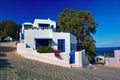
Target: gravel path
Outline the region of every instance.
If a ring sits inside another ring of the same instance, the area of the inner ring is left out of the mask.
[[[0,80],[120,80],[120,68],[115,68],[99,65],[93,65],[94,69],[90,69],[76,68],[66,68],[52,65],[32,60],[26,59],[19,55],[16,51],[16,47],[15,42],[7,42],[5,43],[0,43]]]

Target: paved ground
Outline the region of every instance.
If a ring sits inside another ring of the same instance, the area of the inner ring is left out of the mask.
[[[10,43],[6,42],[8,43],[0,43],[0,80],[120,80],[120,68],[116,68],[108,67],[100,65],[93,65],[94,69],[90,69],[76,68],[66,68],[52,65],[43,63],[36,61],[31,60],[23,58],[23,57],[16,53],[16,47],[15,42]]]

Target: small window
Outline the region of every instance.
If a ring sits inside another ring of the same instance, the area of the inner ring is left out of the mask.
[[[39,28],[44,29],[42,30],[47,29],[51,26],[48,24],[38,24],[39,26]]]

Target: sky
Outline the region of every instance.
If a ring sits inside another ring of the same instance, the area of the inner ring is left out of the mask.
[[[75,9],[79,11],[79,10],[83,10],[92,12],[96,22],[98,23],[98,26],[96,30],[97,30],[96,34],[92,35],[93,37],[96,41],[96,46],[99,47],[116,47],[120,46],[120,0],[0,0],[0,22],[6,20],[12,20],[16,22],[17,24],[21,24],[25,22],[32,22],[33,24],[34,19],[47,19],[49,18],[54,21],[59,21],[58,17],[59,13],[63,11],[66,8]]]

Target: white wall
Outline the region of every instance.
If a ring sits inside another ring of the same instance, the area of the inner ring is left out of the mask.
[[[87,56],[85,54],[85,50],[81,50],[83,51],[79,51],[75,52],[75,64],[79,66],[80,67],[86,67],[90,64],[89,63]]]
[[[34,24],[33,22],[33,27],[35,27],[39,28],[39,25],[37,24],[50,24],[50,27],[52,24],[55,29],[56,27],[56,22],[49,19],[48,20],[42,19],[35,19]]]
[[[108,65],[115,65],[120,66],[120,50],[114,50],[114,57],[109,58],[105,58],[105,64]]]
[[[60,54],[62,58],[63,59],[60,59],[56,57],[55,57],[54,53],[46,53],[42,54],[41,52],[41,54],[36,52],[36,51],[31,48],[27,48],[25,47],[25,43],[18,43],[17,46],[17,51],[18,53],[26,58],[27,58],[39,61],[47,63],[61,66],[65,67],[69,67],[70,69],[71,65],[69,63],[69,53],[62,53]],[[90,64],[89,63],[87,56],[85,54],[85,50],[81,50],[83,51],[79,51],[75,52],[75,65],[77,65],[77,67],[86,67]]]
[[[70,53],[70,33],[66,33],[58,32],[60,33],[56,32],[53,32],[52,35],[53,41],[52,45],[54,45],[52,47],[57,50],[58,50],[58,46],[57,48],[58,44],[57,46],[58,40],[59,39],[65,39],[65,52]]]
[[[39,30],[35,29],[31,30],[33,29],[31,29],[27,29],[29,30],[25,30],[24,33],[24,41],[27,45],[28,43],[31,48],[35,48],[35,40],[33,39],[38,38],[52,38],[52,30],[50,29],[48,30],[44,30],[38,29]]]
[[[45,30],[37,29],[39,30],[35,29],[33,30],[31,29],[27,29],[29,30],[25,30],[24,33],[25,37],[24,35],[24,42],[30,46],[30,47],[35,49],[35,44],[36,44],[34,39],[37,38],[47,38],[45,39],[50,38],[52,38],[52,47],[56,50],[58,50],[58,39],[65,39],[65,52],[70,53],[71,51],[70,52],[71,47],[71,43],[75,44],[76,46],[77,41],[75,36],[74,36],[69,33],[57,32],[52,32],[52,30],[47,29],[49,30]],[[77,49],[73,50],[76,51],[76,50]]]
[[[54,53],[42,53],[44,54],[40,53],[39,53],[35,51],[31,48],[27,48],[25,47],[25,43],[18,43],[17,46],[17,52],[22,56],[26,58],[39,61],[47,63],[56,65],[65,67],[69,67],[70,69],[71,65],[69,63],[69,53],[61,53],[60,56],[61,54],[61,59],[60,59],[56,57],[55,57]]]

